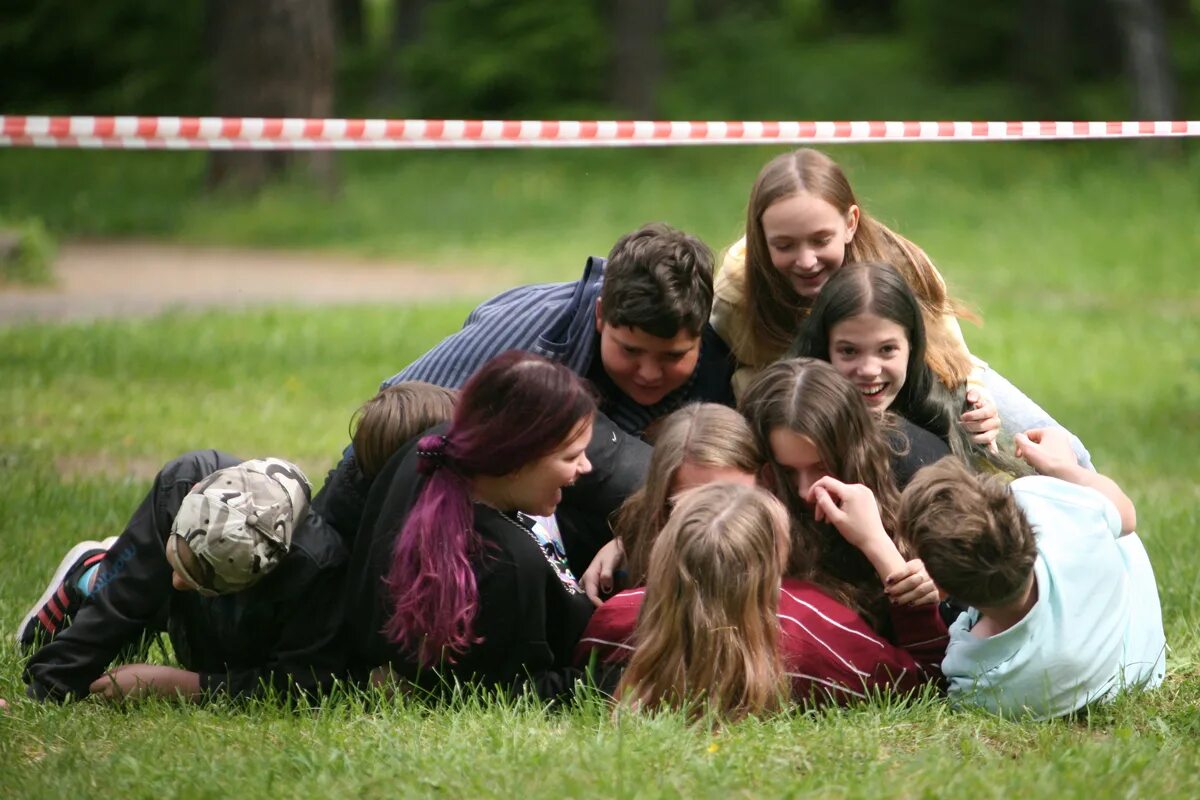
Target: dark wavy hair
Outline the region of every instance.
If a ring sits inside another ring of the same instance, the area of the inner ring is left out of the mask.
[[[976,469],[990,466],[992,470],[1015,475],[1030,474],[1028,466],[1008,453],[992,451],[973,442],[958,420],[965,408],[967,387],[965,382],[951,389],[937,379],[926,360],[927,332],[919,302],[901,273],[889,264],[881,262],[862,262],[847,265],[833,275],[821,290],[788,355],[830,361],[832,356],[830,334],[834,326],[845,320],[868,313],[893,322],[904,329],[910,348],[905,382],[888,410],[941,438],[959,459]]]
[[[789,573],[822,585],[878,628],[885,616],[885,601],[875,569],[859,550],[845,541],[831,524],[818,522],[776,460],[769,441],[772,431],[781,428],[811,439],[832,475],[842,482],[863,484],[874,492],[885,529],[891,534],[895,531],[899,497],[891,467],[892,450],[888,441],[886,424],[877,420],[864,403],[856,387],[828,362],[809,358],[796,358],[779,361],[762,371],[748,387],[739,404],[769,465],[774,489],[788,507],[793,525]]]
[[[601,314],[604,322],[619,327],[636,327],[653,336],[670,339],[683,330],[698,336],[709,319],[713,302],[713,254],[700,239],[663,223],[650,223],[622,237],[613,247],[606,266],[600,300]]]
[[[452,659],[474,643],[473,622],[479,598],[472,563],[483,545],[474,527],[470,485],[472,476],[506,476],[556,450],[595,414],[595,402],[591,389],[564,365],[524,351],[508,351],[489,360],[474,373],[461,391],[453,419],[444,436],[427,436],[418,441],[424,468],[431,471],[394,542],[392,563],[386,579],[393,608],[384,630],[389,639],[415,652],[420,663],[429,664],[444,656]]]

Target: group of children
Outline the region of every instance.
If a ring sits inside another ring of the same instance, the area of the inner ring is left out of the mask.
[[[1083,444],[967,349],[956,319],[963,311],[924,252],[863,212],[839,167],[820,152],[800,149],[767,163],[750,194],[745,238],[729,248],[714,284],[713,255],[698,239],[662,224],[648,225],[618,240],[608,259],[590,258],[579,281],[513,289],[477,307],[460,329],[388,381],[359,412],[352,443],[315,498],[299,468],[277,459],[244,462],[215,450],[191,453],[167,464],[120,537],[74,547],[18,630],[29,696],[40,699],[303,692],[318,699],[340,681],[435,696],[462,682],[562,702],[588,682],[634,708],[676,707],[737,718],[794,703],[812,706],[929,688],[998,713],[1046,718],[1071,713],[1128,687],[1155,687],[1164,677],[1166,647],[1153,571],[1134,528],[1134,506],[1115,483],[1094,471]],[[148,635],[169,634],[180,668],[144,663]]]

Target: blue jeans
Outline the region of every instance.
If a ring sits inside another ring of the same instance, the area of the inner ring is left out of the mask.
[[[1002,423],[1002,431],[1010,436],[1030,429],[1051,426],[1066,429],[1010,382],[989,367],[983,372],[983,387],[990,395],[995,404]],[[1074,452],[1080,465],[1094,471],[1090,453],[1079,438],[1068,430]]]

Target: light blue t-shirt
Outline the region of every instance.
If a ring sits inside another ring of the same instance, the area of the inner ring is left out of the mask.
[[[1160,685],[1165,673],[1165,643],[1158,592],[1148,556],[1136,532],[1121,537],[1121,519],[1114,504],[1097,491],[1049,477],[1037,476],[1020,478],[1011,484],[1013,495],[1035,532],[1038,552],[1034,572],[1039,596],[1028,615],[1013,627],[987,639],[970,633],[980,614],[974,608],[962,613],[950,628],[950,643],[942,666],[953,702],[977,704],[997,714],[1045,719],[1071,713],[1092,702],[1110,699],[1124,687]]]

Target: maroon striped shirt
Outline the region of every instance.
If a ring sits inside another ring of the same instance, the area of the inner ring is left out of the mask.
[[[814,584],[786,577],[782,583],[778,613],[782,656],[797,701],[819,705],[831,702],[843,704],[884,692],[906,693],[929,683],[944,685],[940,666],[948,641],[947,629],[934,603],[914,608],[890,606],[894,642],[879,636],[857,613],[830,597]],[[645,589],[622,591],[596,610],[575,650],[575,661],[585,665],[594,653],[601,662],[617,663],[629,660],[634,649],[634,632]]]

